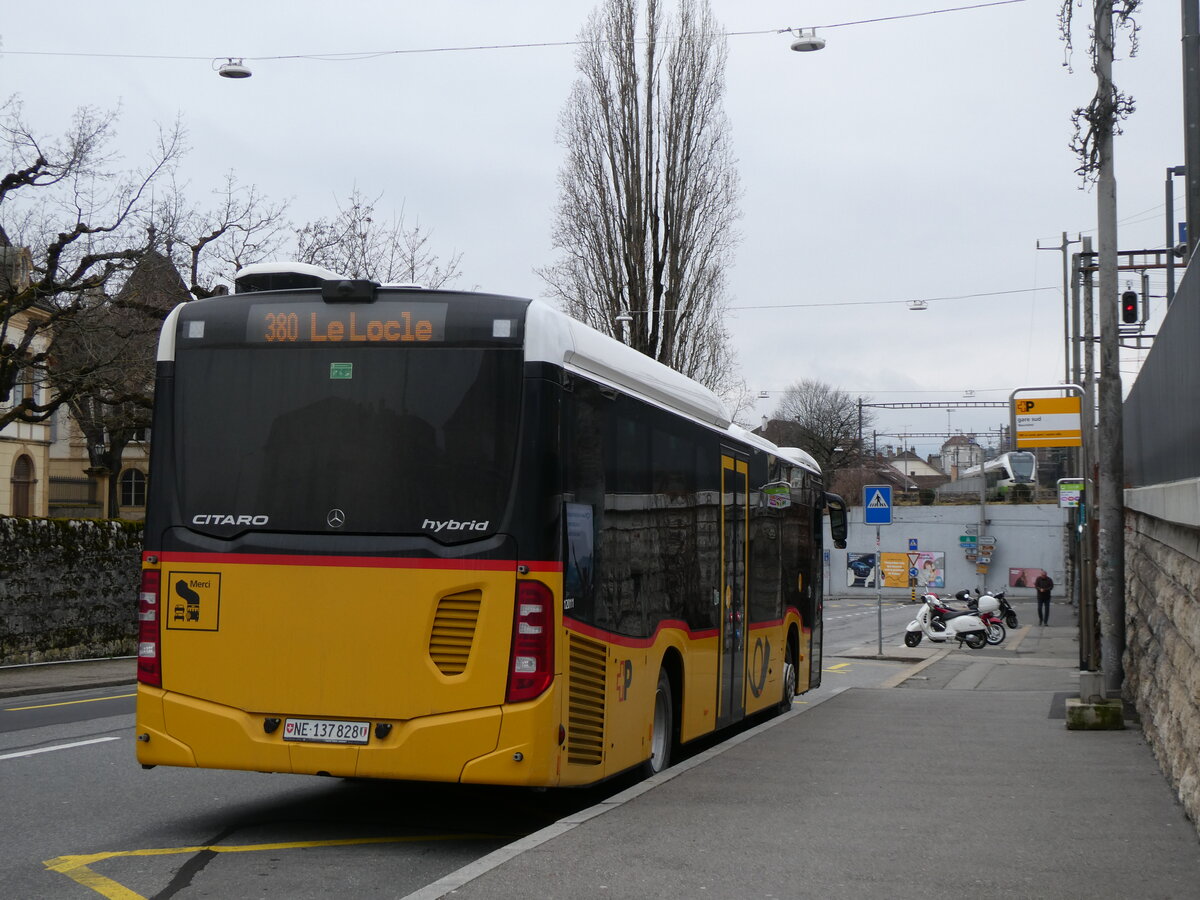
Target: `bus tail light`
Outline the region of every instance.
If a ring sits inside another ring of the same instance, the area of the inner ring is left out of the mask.
[[[535,699],[550,686],[554,672],[554,612],[552,592],[541,582],[523,581],[518,583],[515,604],[512,647],[506,702],[514,703]]]
[[[160,589],[161,573],[157,570],[144,570],[142,574],[138,607],[138,651],[137,674],[139,683],[161,687],[162,681],[161,660]]]

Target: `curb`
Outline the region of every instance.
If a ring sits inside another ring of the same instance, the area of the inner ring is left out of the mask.
[[[945,658],[957,648],[947,648],[907,669],[888,679],[881,684],[881,688],[888,689],[895,688],[905,681],[914,676],[933,664]]]
[[[95,688],[122,687],[133,687],[137,684],[134,679],[124,678],[93,681],[82,683],[34,685],[18,688],[0,688],[0,699],[16,697],[84,690]]]

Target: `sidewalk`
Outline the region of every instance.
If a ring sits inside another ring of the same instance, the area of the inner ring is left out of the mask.
[[[97,660],[74,661],[0,667],[0,698],[25,695],[66,691],[98,687],[131,686],[136,682],[136,660],[131,657]]]
[[[846,658],[879,659],[912,663],[915,668],[902,671],[882,686],[889,687],[933,688],[963,690],[1037,690],[1078,692],[1079,652],[1077,614],[1068,604],[1056,604],[1051,614],[1052,626],[1038,626],[1035,603],[1018,601],[1012,604],[1022,625],[1008,632],[1005,640],[1000,646],[974,650],[954,644],[935,644],[925,639],[917,648],[909,648],[900,643],[884,644],[882,657],[878,656],[879,641],[861,645],[839,655]]]
[[[512,844],[409,896],[406,900],[574,898],[866,898],[954,900],[961,898],[1195,898],[1200,884],[1200,843],[1135,723],[1123,731],[1067,731],[1063,704],[1068,693],[1078,694],[1078,644],[1074,610],[1055,604],[1051,626],[1040,627],[1033,603],[1014,605],[1024,624],[997,649],[884,646],[884,658],[910,662],[883,688],[822,689],[800,698],[805,704],[600,804]],[[853,650],[849,658],[877,659],[878,642]]]

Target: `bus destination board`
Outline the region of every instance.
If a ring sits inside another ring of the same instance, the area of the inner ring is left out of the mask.
[[[437,343],[445,340],[446,304],[429,302],[393,303],[360,307],[333,306],[323,303],[261,304],[252,306],[248,314],[246,338],[251,343],[305,344],[372,343]]]

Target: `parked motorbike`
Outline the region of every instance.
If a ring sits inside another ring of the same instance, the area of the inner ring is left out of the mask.
[[[989,591],[982,593],[977,588],[975,592],[976,596],[969,600],[969,607],[995,612],[1002,618],[1009,629],[1015,629],[1019,627],[1018,618],[1012,607],[1006,599],[1006,591],[994,592]]]
[[[1005,640],[1007,633],[1000,611],[999,603],[994,595],[988,594],[972,597],[968,590],[961,590],[954,595],[956,600],[967,605],[970,611],[975,611],[983,623],[987,632],[987,643],[991,646],[999,646]],[[942,613],[960,611],[943,602],[939,609]]]
[[[973,649],[980,649],[987,645],[987,630],[979,616],[971,610],[952,610],[944,606],[936,595],[926,594],[923,598],[924,602],[913,620],[907,626],[904,640],[907,647],[917,647],[924,637],[935,643],[944,643],[954,640]]]

